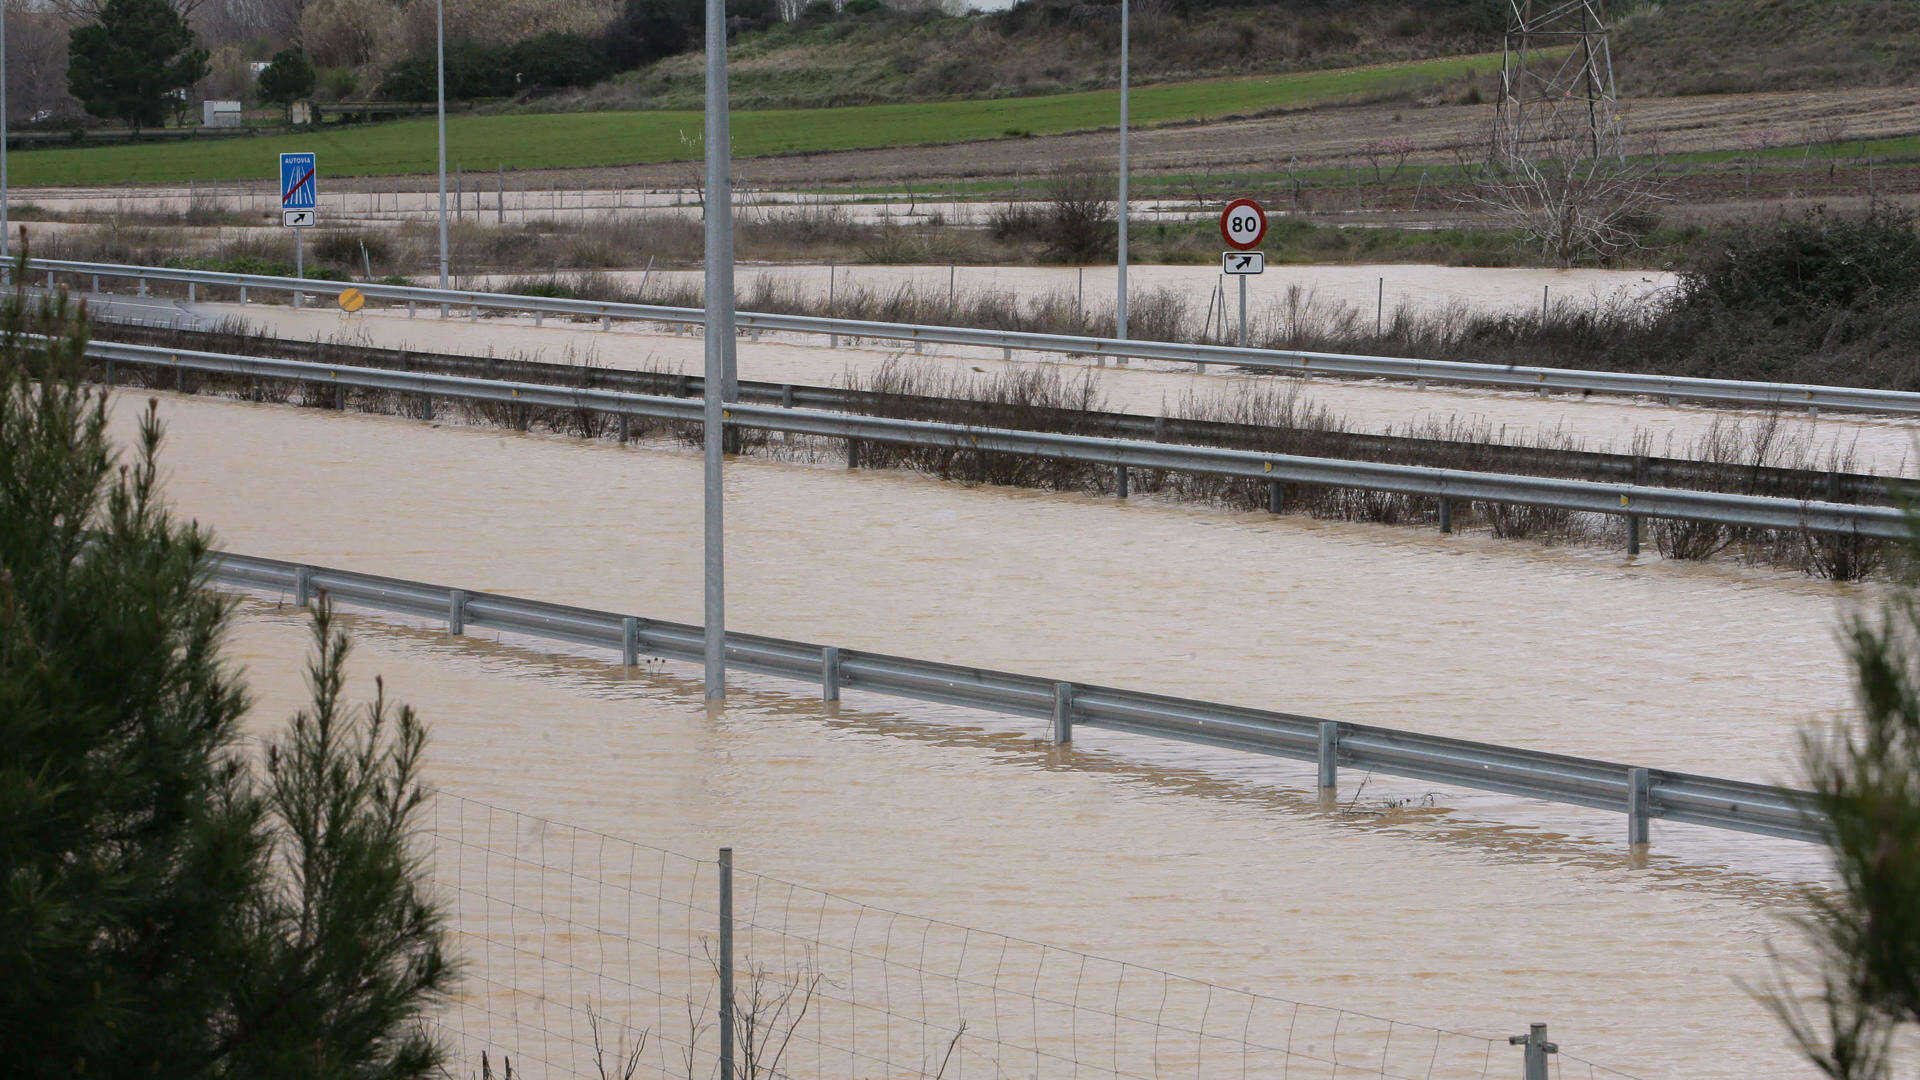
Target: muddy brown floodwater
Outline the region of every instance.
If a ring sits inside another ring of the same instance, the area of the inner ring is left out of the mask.
[[[376,672],[430,718],[432,778],[450,792],[695,854],[729,842],[751,868],[897,909],[1149,964],[1233,986],[1425,1024],[1502,1036],[1540,1018],[1569,1052],[1646,1077],[1807,1075],[1748,985],[1767,979],[1770,947],[1791,959],[1805,950],[1783,922],[1823,868],[1811,846],[1657,824],[1653,856],[1638,866],[1624,853],[1622,817],[1514,800],[1345,777],[1340,811],[1315,807],[1308,767],[1090,731],[1067,753],[1038,746],[1025,723],[859,695],[830,712],[807,686],[750,680],[722,711],[705,711],[691,669],[668,666],[629,676],[590,653],[571,658],[359,618],[359,688]],[[1793,733],[1834,719],[1849,700],[1833,628],[1872,591],[1762,571],[1164,504],[949,485],[906,474],[739,459],[727,467],[730,626],[745,630],[1745,778],[1791,782]],[[627,446],[160,394],[168,496],[233,550],[696,622],[700,608],[698,458],[676,446]],[[299,703],[303,629],[290,612],[251,602],[234,643],[256,694],[255,725],[275,722]],[[139,398],[121,397],[114,424],[126,436]]]

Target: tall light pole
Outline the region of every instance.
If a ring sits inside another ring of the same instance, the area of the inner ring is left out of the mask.
[[[6,0],[0,0],[0,262],[10,261],[10,229],[8,221],[9,197],[7,166],[7,144],[8,130],[7,107],[6,22]]]
[[[723,450],[723,401],[734,366],[734,254],[731,206],[729,98],[727,82],[725,0],[707,0],[705,22],[706,67],[704,237],[705,241],[704,495],[704,625],[705,696],[709,701],[725,698],[724,553],[722,472]],[[722,1042],[731,1040],[730,1017],[722,1012]]]
[[[1129,102],[1130,0],[1121,1],[1120,88],[1118,203],[1118,275],[1116,313],[1116,336],[1121,339],[1128,338],[1128,294],[1129,162],[1128,146]]]
[[[445,86],[444,23],[444,0],[436,0],[437,117],[438,125],[439,263],[439,288],[446,291],[449,287],[449,260]],[[443,303],[441,311],[444,318],[447,308]]]

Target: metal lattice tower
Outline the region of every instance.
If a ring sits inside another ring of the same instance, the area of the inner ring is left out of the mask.
[[[1563,145],[1577,137],[1594,157],[1624,155],[1624,142],[1618,117],[1605,0],[1508,0],[1510,19],[1505,37],[1501,87],[1492,145],[1494,161],[1538,156],[1545,144]]]

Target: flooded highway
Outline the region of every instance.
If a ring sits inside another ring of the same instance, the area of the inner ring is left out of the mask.
[[[1545,1018],[1569,1051],[1640,1076],[1801,1076],[1807,1071],[1749,988],[1804,948],[1783,921],[1823,870],[1816,849],[1659,823],[1645,866],[1627,855],[1621,816],[1344,776],[1338,807],[1318,804],[1308,767],[1089,730],[1068,752],[1039,745],[1036,724],[855,694],[834,710],[807,686],[749,679],[718,713],[704,709],[693,670],[656,664],[629,674],[590,652],[568,657],[366,617],[355,676],[363,691],[376,671],[432,723],[431,774],[450,792],[693,854],[730,842],[750,867],[879,905],[1151,964],[1232,986],[1495,1036]],[[1164,504],[947,484],[909,474],[743,459],[728,464],[729,614],[736,629],[1743,778],[1792,783],[1795,732],[1833,720],[1848,704],[1835,621],[1875,593],[1770,571]],[[610,444],[161,394],[168,496],[232,550],[694,622],[700,612],[698,458],[675,446]],[[299,703],[303,628],[291,611],[258,600],[244,606],[236,646],[258,698],[254,723],[274,723]],[[120,398],[115,430],[128,434],[139,396]]]

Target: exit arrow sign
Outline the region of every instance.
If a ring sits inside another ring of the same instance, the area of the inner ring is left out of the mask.
[[[1230,275],[1256,275],[1264,273],[1264,253],[1259,251],[1229,251],[1223,253],[1222,264],[1223,272]]]

